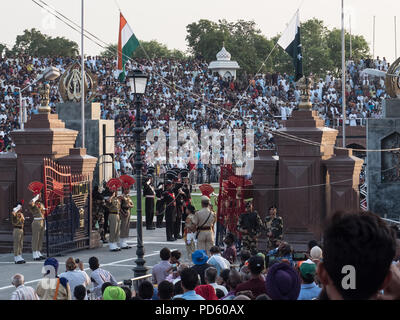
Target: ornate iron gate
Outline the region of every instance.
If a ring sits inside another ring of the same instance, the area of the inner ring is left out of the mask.
[[[90,247],[90,217],[91,195],[91,183],[89,177],[81,175],[72,175],[70,166],[62,166],[57,164],[51,160],[45,158],[44,163],[44,187],[46,214],[46,240],[47,256],[52,256]]]

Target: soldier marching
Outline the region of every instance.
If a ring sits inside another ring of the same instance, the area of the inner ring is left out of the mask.
[[[24,233],[23,231],[25,219],[22,210],[23,201],[18,202],[11,213],[11,219],[13,227],[13,240],[14,258],[15,264],[21,264],[26,263],[22,256],[23,243],[23,239]]]
[[[246,203],[246,211],[240,215],[237,226],[238,231],[242,234],[242,244],[244,249],[249,250],[253,254],[257,254],[257,238],[260,236],[264,226],[262,221],[257,212],[257,211],[253,210],[253,205],[251,201]]]
[[[264,224],[266,234],[268,238],[268,251],[273,249],[277,247],[278,246],[277,241],[283,239],[283,221],[282,217],[278,216],[277,215],[277,209],[274,205],[269,208],[268,214],[265,219]]]

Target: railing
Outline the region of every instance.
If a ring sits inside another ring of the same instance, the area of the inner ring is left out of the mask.
[[[352,119],[346,118],[346,122],[345,120],[346,126],[366,126],[367,118],[358,118]],[[333,121],[335,125],[336,128],[342,125],[343,119],[341,118],[334,118]],[[355,120],[355,125],[354,123]]]

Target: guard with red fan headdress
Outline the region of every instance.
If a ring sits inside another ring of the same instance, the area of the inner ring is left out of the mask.
[[[109,227],[110,231],[109,240],[109,247],[110,251],[119,251],[121,250],[118,244],[120,237],[120,218],[119,214],[121,206],[121,202],[117,195],[118,191],[122,186],[122,182],[116,178],[112,178],[107,182],[107,186],[112,193],[110,197],[107,197],[106,202],[109,212]]]
[[[129,226],[130,222],[131,210],[134,206],[131,197],[129,196],[129,192],[131,187],[135,182],[134,178],[128,175],[122,175],[119,179],[121,180],[122,184],[123,193],[120,197],[121,202],[120,219],[121,224],[120,231],[120,245],[121,249],[128,249],[132,247],[127,244],[129,236]]]
[[[208,256],[210,253],[210,249],[214,244],[214,236],[213,227],[216,220],[216,214],[211,210],[210,205],[210,195],[214,192],[214,188],[208,184],[202,184],[199,188],[202,193],[201,201],[202,209],[196,212],[192,222],[196,225],[197,231],[196,237],[197,237],[198,250],[205,250]]]
[[[44,217],[45,219],[45,208],[41,200],[41,191],[44,187],[43,183],[36,181],[29,184],[28,189],[32,192],[34,196],[29,203],[29,210],[33,217],[32,228],[32,252],[34,261],[43,260],[47,259],[40,252],[42,248],[45,228]]]
[[[187,206],[191,204],[191,200],[192,186],[189,181],[189,170],[187,169],[182,169],[181,168],[180,173],[182,180],[183,183],[182,190],[184,194],[183,197],[184,202],[183,204],[182,225],[182,236],[184,233],[185,227],[185,223],[187,216],[186,210]]]
[[[14,256],[14,260],[16,264],[21,264],[26,263],[22,256],[23,242],[23,237],[24,233],[23,228],[25,219],[22,210],[23,200],[18,202],[11,213],[11,219],[13,227],[13,242]]]
[[[165,182],[165,190],[162,196],[163,206],[165,208],[165,212],[166,230],[167,241],[174,241],[177,239],[173,236],[174,228],[174,224],[176,220],[176,202],[175,195],[173,191],[173,183],[170,179]]]

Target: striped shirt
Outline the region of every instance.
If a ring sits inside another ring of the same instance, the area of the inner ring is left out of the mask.
[[[90,276],[93,286],[94,286],[93,291],[95,294],[96,298],[100,298],[102,295],[101,288],[104,282],[110,282],[113,286],[117,286],[118,285],[115,279],[111,273],[103,269],[99,268],[91,272]]]
[[[27,287],[23,285],[19,285],[16,290],[12,293],[11,300],[39,300],[39,298],[32,287],[29,286]]]

